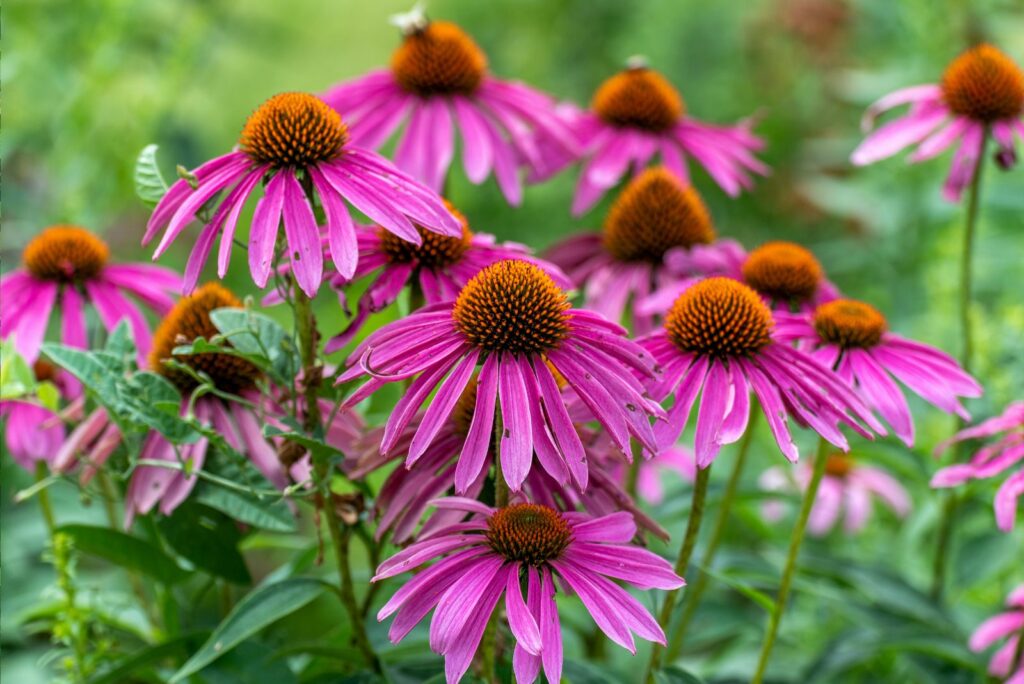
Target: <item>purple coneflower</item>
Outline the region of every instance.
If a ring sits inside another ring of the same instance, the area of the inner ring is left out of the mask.
[[[957,397],[979,397],[983,391],[980,385],[949,356],[937,349],[889,332],[886,318],[871,305],[851,299],[837,299],[818,306],[811,315],[778,315],[775,337],[783,341],[796,341],[822,364],[832,368],[858,392],[869,406],[880,414],[903,442],[912,447],[914,439],[914,425],[912,416],[902,391],[889,375],[894,377],[928,402],[945,411],[968,419],[969,415]]]
[[[1014,402],[1009,405],[1002,414],[960,432],[936,448],[937,454],[945,451],[951,444],[967,440],[994,436],[1005,432],[997,441],[978,450],[968,463],[949,466],[936,473],[931,482],[932,487],[948,487],[960,485],[969,480],[990,478],[1004,472],[1018,464],[1024,462],[1024,402]],[[997,492],[994,503],[997,524],[1004,532],[1010,532],[1014,527],[1019,500],[1024,494],[1024,467],[1006,479]]]
[[[648,397],[638,377],[653,378],[653,361],[643,349],[625,338],[625,330],[592,312],[572,309],[565,292],[539,266],[520,260],[505,260],[484,268],[467,283],[456,301],[425,308],[370,335],[347,361],[351,368],[338,379],[343,383],[367,374],[371,378],[347,400],[348,406],[362,400],[386,383],[414,378],[387,422],[381,453],[388,454],[425,399],[437,389],[410,447],[407,466],[412,466],[433,442],[481,362],[473,417],[455,474],[457,492],[465,491],[483,470],[495,421],[495,408],[500,406],[500,465],[511,490],[518,491],[530,469],[535,447],[546,443],[554,448],[551,476],[567,471],[578,487],[587,487],[588,469],[584,447],[566,409],[554,372],[561,374],[570,390],[606,429],[616,447],[629,454],[631,434],[650,452],[656,451],[650,416],[662,414],[659,406]]]
[[[696,424],[695,447],[698,468],[706,468],[715,459],[722,445],[736,442],[747,428],[750,406],[749,395],[752,388],[781,451],[790,461],[798,460],[798,451],[789,430],[786,416],[792,416],[801,424],[807,425],[832,444],[846,451],[848,442],[837,426],[842,422],[869,439],[872,434],[859,425],[858,418],[881,435],[884,429],[842,379],[810,356],[775,338],[772,312],[757,293],[744,284],[728,277],[714,277],[697,282],[681,294],[667,315],[663,327],[640,342],[652,355],[664,373],[652,391],[656,397],[675,396],[667,421],[655,424],[659,447],[672,446],[682,432],[698,393],[703,392]]]
[[[4,437],[7,451],[15,462],[25,470],[31,473],[35,472],[36,464],[40,462],[51,464],[65,437],[65,429],[60,417],[57,413],[35,401],[24,399],[5,399],[0,402],[0,418],[4,418]]]
[[[694,247],[703,246],[709,251],[717,248],[716,233],[706,206],[694,188],[684,184],[664,167],[646,169],[628,184],[609,211],[602,231],[573,236],[551,248],[545,256],[564,269],[585,294],[585,306],[614,321],[620,321],[628,305],[632,302],[634,335],[646,334],[654,326],[654,316],[637,309],[636,304],[677,277],[666,265],[666,255],[674,250],[687,254]]]
[[[573,215],[580,215],[591,207],[632,168],[638,174],[659,154],[662,164],[686,184],[690,182],[687,157],[693,157],[729,195],[734,196],[753,186],[752,173],[766,175],[770,169],[753,155],[763,148],[763,141],[751,133],[751,123],[746,121],[734,126],[718,126],[699,122],[688,115],[680,94],[661,74],[638,62],[606,80],[595,93],[591,111],[565,113],[566,117],[572,121],[586,160],[582,168],[572,207]],[[559,161],[551,161],[546,165],[552,172],[559,167]],[[564,158],[561,165],[575,160]],[[557,157],[556,151],[549,151],[550,156]]]
[[[147,322],[137,306],[126,294],[137,299],[158,314],[164,315],[174,303],[170,293],[181,289],[181,276],[166,268],[143,264],[108,264],[109,248],[98,236],[78,226],[57,225],[45,230],[28,243],[23,253],[23,267],[5,274],[0,281],[0,338],[6,340],[13,335],[16,351],[30,363],[36,362],[53,311],[57,308],[61,321],[61,340],[66,346],[87,348],[86,302],[93,306],[102,325],[112,331],[122,319],[128,319],[137,346],[142,354],[149,348],[150,334]]]
[[[980,625],[971,636],[969,643],[970,649],[978,653],[988,648],[1000,639],[1006,639],[1005,643],[996,651],[989,663],[989,674],[1001,680],[1006,684],[1024,684],[1024,652],[1020,647],[1021,631],[1024,626],[1024,585],[1020,585],[1008,595],[1006,605],[1010,610],[991,617]],[[1014,662],[1015,657],[1020,657],[1018,661]]]
[[[533,683],[542,669],[549,682],[561,682],[562,640],[557,606],[555,577],[579,597],[599,628],[613,641],[635,654],[634,633],[641,638],[664,644],[664,632],[645,607],[611,579],[621,580],[641,588],[676,589],[685,583],[662,557],[629,544],[637,529],[628,512],[593,518],[581,513],[560,513],[544,505],[518,502],[498,510],[469,499],[451,498],[434,501],[434,505],[470,513],[473,518],[421,539],[381,564],[374,582],[406,572],[431,559],[445,557],[408,581],[377,614],[380,621],[395,613],[388,637],[396,644],[434,608],[430,629],[430,647],[444,656],[448,684],[459,681],[468,668],[499,599],[504,595],[508,623],[516,642],[512,662],[518,684]],[[525,580],[526,598],[521,592]]]
[[[852,458],[839,454],[829,454],[825,469],[809,518],[808,529],[812,535],[821,536],[832,530],[845,511],[843,528],[849,534],[862,531],[870,516],[873,498],[878,498],[898,517],[903,518],[910,512],[911,504],[907,491],[898,481],[883,469],[862,464]],[[794,472],[777,467],[768,468],[760,477],[760,488],[772,492],[804,491],[812,477],[813,466],[808,463],[799,463]],[[778,501],[768,501],[762,508],[764,516],[769,521],[778,521],[782,516],[782,504]]]
[[[373,275],[373,279],[360,298],[356,315],[344,331],[327,343],[325,350],[328,354],[341,348],[357,333],[369,315],[393,303],[406,285],[411,283],[421,296],[425,306],[454,300],[472,277],[484,267],[501,260],[519,259],[536,263],[553,277],[561,287],[568,288],[572,285],[554,266],[531,258],[527,247],[514,243],[496,243],[493,236],[472,231],[464,215],[446,202],[449,210],[461,223],[462,233],[456,238],[419,229],[422,241],[418,246],[378,227],[358,229],[359,260],[352,281]],[[351,280],[336,275],[330,282],[338,290],[346,288]]]
[[[506,200],[516,206],[523,199],[519,168],[523,163],[540,170],[544,161],[538,150],[539,143],[556,147],[560,155],[573,156],[577,151],[576,140],[566,124],[556,114],[552,98],[523,84],[499,80],[488,73],[486,55],[462,29],[451,22],[429,21],[416,11],[403,20],[403,42],[391,57],[390,69],[376,71],[325,92],[324,99],[350,123],[354,142],[374,150],[386,142],[404,121],[408,122],[399,137],[394,162],[435,190],[441,191],[454,156],[456,129],[460,135],[465,172],[471,183],[480,184],[493,172]]]
[[[909,113],[881,127],[869,135],[853,153],[852,162],[858,165],[866,165],[893,155],[910,146],[918,146],[910,158],[911,163],[933,158],[957,143],[950,172],[943,187],[943,196],[950,201],[959,201],[963,191],[974,177],[987,135],[991,135],[998,147],[996,161],[1005,170],[1016,164],[1015,135],[1024,137],[1024,72],[1005,54],[991,45],[981,44],[962,53],[947,68],[939,84],[919,85],[898,90],[880,99],[869,108],[864,119],[864,128],[870,128],[879,114],[898,106],[910,104]]]
[[[261,181],[267,180],[264,193],[253,214],[249,238],[249,264],[254,283],[263,288],[271,273],[279,229],[283,223],[288,258],[298,286],[309,296],[314,296],[321,281],[323,265],[321,234],[310,201],[316,196],[325,213],[330,255],[339,273],[349,278],[355,271],[358,252],[355,227],[345,201],[387,230],[419,245],[422,237],[414,224],[448,235],[459,236],[462,229],[435,194],[377,154],[348,143],[348,129],[340,116],[319,98],[306,92],[279,93],[262,104],[246,121],[236,150],[207,162],[194,171],[191,178],[177,180],[157,206],[148,222],[143,244],[148,244],[160,230],[166,228],[153,256],[158,258],[212,199],[216,207],[196,240],[186,267],[184,293],[191,292],[219,234],[218,276],[224,278],[229,261],[237,222],[246,201]],[[222,191],[228,191],[222,200],[213,199]]]

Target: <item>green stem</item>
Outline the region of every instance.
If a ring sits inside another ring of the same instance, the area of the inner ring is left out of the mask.
[[[761,684],[768,664],[788,598],[796,568],[798,556],[807,525],[828,460],[827,455],[831,445],[822,437],[814,463],[812,476],[805,492],[796,525],[793,530],[786,562],[774,607],[771,613],[767,630],[764,639],[756,671],[751,684]]]
[[[634,455],[631,461],[628,465],[628,469],[626,474],[625,491],[631,498],[636,499],[641,461],[641,456]],[[633,454],[637,453],[637,449],[633,449]]]
[[[710,472],[710,465],[703,469],[698,468],[691,501],[691,508],[686,531],[674,569],[675,573],[680,576],[684,576],[697,541],[704,510]],[[668,633],[674,609],[679,593],[679,589],[674,589],[667,594],[659,616],[659,623],[664,631]],[[653,682],[655,673],[660,667],[664,648],[654,644],[649,662],[645,681]]]
[[[52,539],[56,530],[56,524],[48,489],[42,486],[38,491],[38,497],[40,509],[50,537]],[[37,483],[47,479],[48,475],[48,468],[46,462],[38,461],[36,467],[36,479]]]
[[[495,493],[495,507],[500,508],[508,506],[509,500],[509,489],[506,481],[504,477],[500,457],[500,444],[504,428],[500,410],[496,410],[494,422],[494,455],[495,477],[494,481]]]
[[[731,513],[732,507],[752,440],[756,417],[760,414],[754,413],[736,455],[735,462],[721,502],[712,533],[700,564],[701,571],[696,583],[688,589],[682,617],[678,626],[668,645],[667,654],[668,662],[672,662],[678,655],[682,649],[685,632],[695,613],[703,594],[710,582],[711,577],[705,570],[710,569],[720,544]]]
[[[984,135],[977,165],[969,187],[962,240],[960,278],[959,309],[961,340],[961,350],[960,363],[965,371],[970,372],[973,362],[973,330],[970,312],[973,296],[973,255],[979,208],[980,191],[988,139],[988,130]],[[945,492],[939,525],[932,574],[931,597],[937,601],[942,595],[945,583],[946,568],[959,498],[955,491]],[[958,445],[955,455],[959,455],[962,447]],[[963,421],[958,421],[958,429],[963,427]]]
[[[488,682],[498,682],[496,668],[498,657],[497,651],[498,623],[498,611],[494,611],[485,630],[483,637],[480,662],[482,678]],[[500,444],[504,428],[500,408],[495,410],[493,436],[494,466],[495,470],[494,481],[495,508],[503,508],[509,505],[509,489],[503,474],[500,455]]]

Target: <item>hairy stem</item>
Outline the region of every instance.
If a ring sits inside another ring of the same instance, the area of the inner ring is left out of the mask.
[[[792,533],[789,549],[776,600],[769,621],[752,684],[761,684],[771,655],[788,598],[796,568],[799,553],[807,525],[827,463],[827,455],[830,445],[823,437],[820,441],[818,452],[814,461],[812,476],[805,492],[797,521]]]
[[[960,274],[959,311],[961,340],[960,365],[969,373],[973,362],[973,330],[970,312],[973,296],[973,254],[979,209],[980,192],[989,131],[985,131],[977,165],[969,187],[962,240]],[[937,535],[937,540],[932,567],[931,597],[936,600],[940,598],[944,589],[947,561],[960,496],[956,492],[950,491],[945,493]],[[954,451],[955,458],[959,456],[963,447],[959,444]],[[963,421],[958,419],[957,430],[963,427]]]
[[[686,531],[674,569],[677,575],[684,576],[697,541],[703,516],[711,465],[703,469],[698,468],[691,501],[691,508]],[[668,633],[680,589],[674,589],[667,594],[659,616],[659,623],[664,631]],[[653,683],[655,673],[661,666],[664,648],[654,644],[651,655],[645,680]]]
[[[735,458],[735,462],[718,511],[712,533],[699,566],[706,569],[711,567],[730,516],[731,510],[742,474],[754,431],[755,421],[758,414],[754,413],[748,426]],[[686,630],[694,615],[704,592],[710,583],[710,576],[707,572],[701,571],[697,581],[687,592],[683,615],[675,632],[668,642],[667,658],[670,663],[681,651]]]

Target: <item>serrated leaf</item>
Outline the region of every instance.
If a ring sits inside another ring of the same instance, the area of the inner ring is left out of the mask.
[[[243,354],[258,356],[266,359],[266,364],[258,364],[276,379],[292,380],[298,371],[299,361],[292,339],[288,332],[275,321],[264,315],[247,309],[223,308],[211,312],[211,320],[220,332],[227,337],[233,347]]]
[[[204,481],[199,483],[191,498],[197,502],[219,511],[236,521],[248,524],[261,529],[282,532],[292,532],[296,530],[295,519],[288,507],[282,500],[263,500],[221,487],[213,483]]]
[[[192,501],[188,501],[176,509],[171,516],[160,518],[157,523],[159,531],[172,549],[199,569],[237,584],[247,584],[251,582],[251,576],[243,558],[237,547],[241,535],[233,521],[222,513]]]
[[[155,144],[150,144],[143,148],[137,157],[134,172],[135,193],[146,204],[151,207],[156,206],[166,193],[169,187],[163,178],[156,161],[156,154],[159,147]]]
[[[99,557],[127,570],[142,573],[164,584],[172,584],[187,578],[189,573],[183,569],[171,558],[160,549],[149,542],[126,533],[109,528],[79,524],[61,526],[59,531],[67,534],[73,538],[76,550]]]
[[[232,610],[200,648],[170,679],[170,684],[174,684],[203,669],[247,639],[278,620],[310,603],[324,591],[325,583],[313,578],[291,578],[255,589],[244,597]]]

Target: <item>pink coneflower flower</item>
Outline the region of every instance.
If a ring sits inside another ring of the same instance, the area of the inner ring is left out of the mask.
[[[544,161],[537,148],[541,140],[568,157],[577,153],[576,141],[566,124],[556,114],[552,98],[523,84],[500,80],[488,73],[486,55],[460,27],[448,22],[427,20],[416,11],[403,22],[403,42],[391,57],[390,69],[377,71],[330,89],[323,98],[350,123],[354,142],[374,150],[387,141],[403,122],[408,122],[398,140],[395,156],[396,164],[440,193],[448,175],[454,154],[456,129],[461,137],[463,163],[468,180],[477,185],[493,173],[508,203],[518,205],[523,197],[519,169],[524,163],[539,169]]]
[[[910,146],[917,146],[909,161],[918,162],[933,158],[957,143],[950,172],[943,187],[943,196],[950,201],[958,201],[964,189],[974,177],[986,136],[991,135],[998,147],[995,160],[1005,170],[1016,164],[1015,135],[1024,137],[1024,73],[1009,57],[991,45],[981,44],[962,53],[947,68],[939,84],[920,85],[898,90],[880,99],[869,108],[864,118],[864,128],[870,128],[878,114],[907,103],[911,106],[908,114],[888,123],[869,135],[852,154],[853,164],[864,165],[889,157]]]
[[[4,435],[7,451],[16,463],[28,472],[35,472],[36,463],[41,462],[51,463],[65,438],[65,431],[63,423],[57,413],[36,401],[25,399],[8,399],[0,401],[0,418],[4,418]]]
[[[516,641],[512,663],[518,684],[534,682],[542,668],[549,682],[561,682],[562,640],[557,606],[555,577],[578,596],[596,623],[611,640],[635,654],[635,635],[664,645],[664,633],[647,609],[611,579],[618,579],[641,588],[675,589],[685,583],[662,557],[628,544],[637,532],[630,514],[621,513],[595,518],[579,513],[561,513],[542,505],[518,502],[498,510],[469,499],[452,498],[435,501],[434,505],[470,513],[473,519],[451,526],[413,544],[381,564],[373,582],[404,573],[435,557],[445,557],[408,581],[378,613],[378,621],[396,613],[388,635],[396,644],[434,608],[430,629],[430,648],[444,656],[447,683],[458,682],[469,666],[499,599],[504,595],[508,624]],[[525,579],[525,601],[520,587]]]
[[[978,450],[969,463],[952,465],[942,469],[934,475],[930,485],[934,487],[948,487],[960,485],[969,480],[990,478],[1004,472],[1018,464],[1024,462],[1024,402],[1015,402],[1010,404],[1000,416],[994,417],[958,433],[952,438],[938,445],[936,453],[943,453],[951,444],[971,439],[989,437],[1004,433],[999,440]],[[1024,467],[1007,478],[997,492],[994,503],[997,524],[1004,532],[1010,532],[1014,527],[1019,498],[1024,496]]]
[[[640,173],[659,153],[662,164],[686,184],[690,182],[687,157],[694,158],[729,195],[734,196],[753,185],[751,174],[767,175],[769,169],[752,154],[763,148],[763,141],[750,132],[751,123],[746,121],[734,126],[718,126],[699,122],[688,115],[680,94],[660,73],[644,65],[635,64],[606,80],[595,93],[591,111],[568,114],[583,149],[584,162],[572,207],[573,215],[580,215],[591,207],[633,167],[634,173]],[[547,165],[553,171],[558,169],[557,161]]]
[[[585,306],[614,321],[621,321],[625,310],[632,303],[633,333],[639,335],[648,333],[654,324],[654,316],[639,312],[635,304],[676,277],[665,265],[666,254],[675,249],[684,253],[699,245],[714,251],[716,234],[708,210],[694,188],[684,184],[664,167],[646,169],[628,184],[609,211],[602,231],[573,236],[551,248],[545,256],[569,274],[585,294]]]
[[[386,383],[415,378],[389,418],[380,452],[387,454],[430,392],[438,388],[410,447],[407,465],[412,467],[434,440],[481,362],[472,422],[455,474],[456,490],[461,493],[481,474],[488,451],[497,405],[501,416],[500,463],[511,490],[518,491],[531,467],[535,447],[548,441],[556,448],[553,478],[564,469],[580,489],[587,486],[588,472],[585,450],[564,404],[553,371],[566,379],[568,391],[584,403],[621,451],[629,454],[631,434],[651,452],[656,450],[650,416],[662,414],[659,406],[648,398],[638,377],[653,377],[653,361],[645,351],[624,337],[625,330],[589,311],[572,309],[564,291],[538,265],[512,259],[488,266],[471,279],[454,302],[427,307],[370,335],[349,358],[350,369],[338,379],[343,383],[367,374],[372,378],[347,400],[348,406],[362,400]]]
[[[818,306],[810,316],[779,315],[776,336],[783,341],[797,341],[824,365],[835,368],[838,374],[853,386],[871,408],[880,414],[904,443],[911,447],[915,436],[912,416],[903,393],[890,376],[894,377],[928,402],[945,411],[968,419],[969,415],[957,397],[979,397],[983,391],[980,385],[949,356],[936,349],[889,332],[886,319],[877,309],[863,302],[847,299],[837,299]]]
[[[0,338],[6,340],[13,335],[16,351],[30,363],[36,362],[53,311],[57,309],[61,322],[61,342],[69,347],[84,348],[88,346],[85,303],[91,303],[105,329],[112,331],[122,319],[127,319],[131,326],[136,345],[144,354],[150,343],[149,326],[137,305],[125,295],[130,295],[163,316],[174,304],[170,292],[180,289],[181,277],[169,269],[144,264],[108,264],[109,247],[97,236],[78,226],[58,225],[46,229],[27,244],[23,254],[23,267],[5,274],[0,281]]]
[[[827,279],[820,263],[811,251],[795,243],[784,241],[770,241],[751,251],[740,266],[740,276],[744,282],[764,297],[774,310],[788,311],[792,310],[809,311],[819,304],[836,299],[839,295],[838,288]]]
[[[878,498],[897,516],[902,518],[909,514],[911,507],[909,495],[903,486],[883,469],[861,464],[854,459],[840,454],[827,455],[825,471],[812,508],[807,528],[814,536],[823,536],[833,529],[845,510],[844,529],[849,535],[863,530],[870,516],[873,498]],[[768,468],[760,478],[760,488],[772,492],[804,491],[811,480],[813,466],[809,463],[797,464],[795,473],[776,467]],[[774,522],[782,517],[782,504],[778,501],[769,501],[762,508],[765,518]]]
[[[265,102],[246,120],[237,149],[203,164],[187,179],[177,180],[157,206],[148,222],[143,244],[148,244],[160,230],[166,228],[153,256],[157,259],[212,199],[217,206],[196,241],[186,267],[184,292],[193,291],[216,238],[220,235],[218,274],[223,279],[229,262],[237,221],[246,201],[263,179],[268,183],[252,217],[249,239],[249,262],[251,275],[259,287],[265,286],[272,270],[279,228],[283,223],[287,257],[299,287],[309,296],[314,296],[321,281],[323,265],[320,231],[310,203],[316,195],[326,215],[330,255],[339,273],[349,278],[354,273],[357,259],[356,231],[346,201],[387,230],[419,245],[421,237],[414,224],[448,235],[459,236],[462,229],[434,193],[373,152],[348,144],[348,130],[338,113],[310,93],[279,93]],[[221,191],[228,191],[223,200],[213,200]]]
[[[744,284],[727,277],[713,277],[698,282],[682,293],[669,312],[662,328],[639,342],[655,359],[664,373],[652,391],[657,397],[675,396],[674,405],[668,411],[668,420],[654,426],[660,448],[674,444],[685,427],[691,409],[699,392],[703,391],[696,424],[695,447],[698,468],[705,468],[715,459],[722,445],[736,442],[748,427],[751,388],[757,397],[781,452],[793,462],[799,457],[787,423],[787,416],[793,416],[800,424],[808,426],[832,444],[846,451],[848,442],[837,426],[842,422],[869,439],[872,435],[858,424],[857,418],[882,435],[885,430],[844,381],[815,359],[775,338],[772,312],[757,293]]]
[[[325,350],[328,354],[341,348],[356,334],[369,315],[393,303],[404,288],[411,283],[421,296],[425,306],[454,300],[472,277],[484,267],[501,260],[519,259],[536,263],[551,275],[561,287],[570,288],[572,283],[553,266],[530,257],[526,246],[513,243],[496,243],[493,236],[472,231],[464,215],[446,202],[449,210],[461,223],[462,233],[458,238],[420,230],[422,243],[418,245],[377,227],[357,230],[359,261],[352,281],[373,275],[373,279],[360,298],[356,315],[344,331],[327,343]],[[346,288],[351,281],[336,275],[331,282],[339,290]]]
[[[1021,652],[1020,647],[1021,631],[1024,626],[1024,585],[1020,585],[1007,597],[1006,605],[1010,610],[991,617],[980,625],[971,636],[969,643],[971,650],[978,652],[985,650],[999,640],[1005,638],[1005,642],[995,653],[989,663],[989,674],[1001,680],[1006,684],[1024,684],[1024,655],[1018,662],[1014,662],[1014,657]]]

